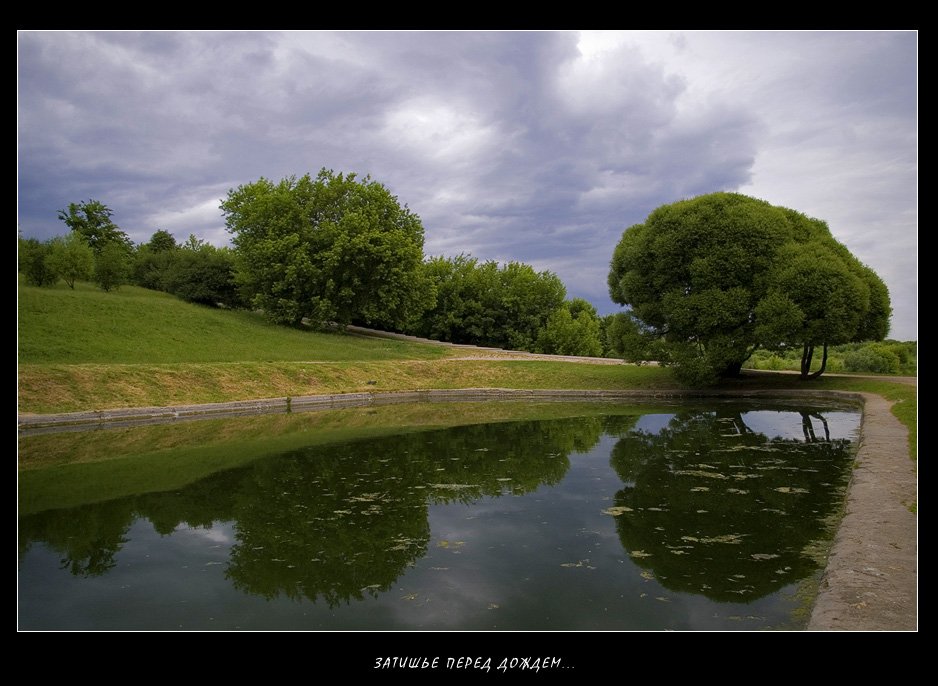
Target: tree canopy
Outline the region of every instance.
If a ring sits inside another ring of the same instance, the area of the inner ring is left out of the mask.
[[[264,178],[230,191],[221,206],[238,253],[238,277],[255,305],[276,322],[298,325],[305,317],[315,324],[334,322],[341,324],[356,323],[397,328],[422,311],[433,294],[422,279],[424,230],[419,217],[397,201],[386,187],[367,176],[359,181],[354,173],[345,175],[324,169],[317,176],[289,177],[276,183]]]
[[[50,253],[47,259],[47,263],[56,276],[63,279],[72,290],[76,281],[89,279],[94,269],[94,253],[80,234],[73,232],[65,236],[56,237],[50,241]]]
[[[715,193],[663,206],[651,213],[644,223],[627,228],[614,252],[608,281],[613,301],[630,307],[638,328],[661,341],[662,361],[674,365],[681,380],[694,384],[712,383],[718,376],[738,373],[743,362],[758,348],[803,347],[802,374],[809,377],[814,347],[828,345],[886,337],[891,310],[888,293],[881,279],[832,237],[826,222],[740,194]],[[824,361],[814,376],[824,371]]]
[[[423,267],[426,280],[436,293],[435,303],[409,329],[414,334],[444,341],[533,351],[541,332],[552,313],[562,306],[566,292],[564,285],[556,275],[549,271],[538,272],[528,264],[513,262],[501,265],[494,261],[481,262],[466,254],[450,258],[438,257],[428,260]]]
[[[112,243],[122,246],[129,255],[132,248],[132,243],[126,233],[119,228],[111,219],[113,212],[109,207],[99,201],[92,199],[86,202],[78,203],[70,203],[67,210],[60,210],[58,216],[71,230],[81,235],[94,252],[96,256],[100,254],[105,245]]]
[[[543,329],[539,332],[536,348],[537,352],[551,354],[600,357],[603,351],[600,320],[594,307],[584,299],[577,298],[565,302],[549,316]]]

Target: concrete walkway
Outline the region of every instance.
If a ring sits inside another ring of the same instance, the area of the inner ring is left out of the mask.
[[[890,412],[891,402],[877,395],[864,393],[864,414],[855,470],[848,490],[845,515],[836,535],[809,624],[808,630],[917,630],[917,516],[911,510],[917,502],[917,479],[915,463],[908,458],[908,431]]]

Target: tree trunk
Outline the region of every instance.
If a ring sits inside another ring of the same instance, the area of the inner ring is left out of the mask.
[[[818,371],[815,372],[807,377],[809,379],[815,379],[822,375],[826,369],[826,365],[828,357],[828,344],[825,342],[823,346],[823,353],[821,366]]]
[[[808,379],[810,371],[813,355],[813,345],[805,343],[803,349],[803,353],[801,361],[801,380]]]
[[[800,412],[802,420],[802,427],[805,443],[813,443],[817,442],[816,436],[811,419],[811,414],[808,412]]]
[[[724,371],[723,370],[722,376],[727,377],[736,377],[740,375],[741,370],[743,362],[735,362],[728,364]]]

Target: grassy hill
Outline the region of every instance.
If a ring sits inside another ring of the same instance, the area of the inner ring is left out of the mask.
[[[19,359],[21,363],[108,363],[131,364],[308,361],[367,361],[397,359],[433,359],[445,356],[448,352],[444,347],[307,331],[269,324],[261,315],[251,312],[218,310],[188,303],[168,294],[126,285],[115,292],[106,293],[87,283],[78,283],[74,291],[63,285],[41,288],[19,285]]]
[[[167,294],[129,286],[107,294],[88,284],[77,284],[74,292],[66,287],[38,288],[19,285],[19,322],[18,412],[49,413],[136,406],[158,406],[330,393],[472,387],[606,389],[675,386],[669,371],[661,368],[579,364],[556,361],[485,361],[454,358],[452,349],[426,344],[313,332],[272,325],[255,313],[217,310],[189,304]]]

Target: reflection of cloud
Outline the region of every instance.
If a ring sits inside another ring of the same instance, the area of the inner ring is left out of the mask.
[[[234,528],[234,522],[216,522],[210,528],[200,527],[191,527],[183,522],[176,527],[175,533],[202,539],[215,543],[228,545],[233,543],[234,539],[233,526]]]

